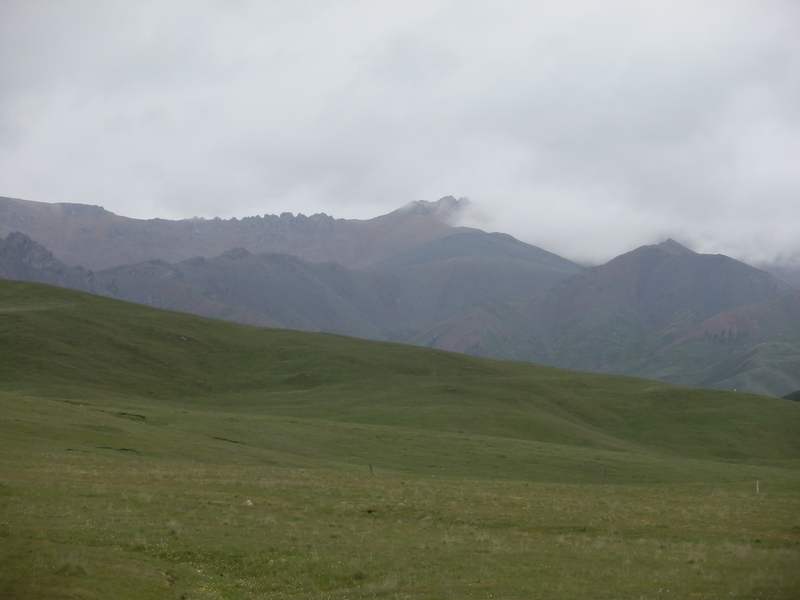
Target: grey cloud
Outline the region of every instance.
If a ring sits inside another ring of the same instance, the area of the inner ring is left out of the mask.
[[[69,3],[5,1],[0,15],[0,193],[37,200],[98,203],[118,213],[141,217],[238,216],[287,211],[367,218],[419,198],[470,196],[478,212],[465,222],[500,230],[582,261],[600,261],[637,245],[671,235],[703,251],[724,252],[749,260],[800,260],[800,243],[795,231],[800,218],[800,13],[796,2],[711,1],[642,2],[569,0],[560,3],[500,1],[370,3],[365,1],[192,2],[173,0],[120,3],[78,0]]]

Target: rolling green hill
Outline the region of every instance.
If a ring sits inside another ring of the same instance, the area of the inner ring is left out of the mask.
[[[0,598],[435,598],[585,598],[654,597],[667,588],[673,598],[758,597],[795,598],[800,586],[795,566],[800,552],[800,403],[773,398],[688,388],[631,378],[571,372],[521,363],[495,361],[408,346],[284,330],[247,327],[31,283],[0,282]]]
[[[470,434],[638,452],[661,452],[677,456],[769,459],[800,458],[800,406],[783,400],[678,387],[644,380],[571,372],[520,363],[494,361],[393,344],[363,341],[339,336],[237,326],[44,286],[4,281],[0,287],[0,379],[3,391],[28,396],[59,397],[66,400],[99,401],[110,395],[160,407],[211,409],[224,407],[243,412]],[[700,427],[692,420],[698,415],[716,422],[713,429]]]

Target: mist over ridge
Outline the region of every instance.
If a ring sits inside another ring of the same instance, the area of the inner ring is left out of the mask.
[[[324,215],[283,214],[231,219],[139,220],[121,217],[96,206],[0,199],[0,277],[47,283],[157,307],[252,325],[324,332],[418,345],[490,358],[531,362],[576,370],[635,375],[669,382],[782,396],[800,389],[800,314],[796,300],[798,285],[724,255],[698,253],[671,238],[628,251],[601,265],[585,267],[507,234],[456,225],[459,213],[473,209],[469,201],[448,196],[435,202],[413,201],[371,220],[346,220]]]
[[[212,0],[197,6],[180,0],[143,0],[131,6],[90,0],[68,7],[54,0],[7,2],[0,4],[0,70],[4,83],[0,98],[0,193],[16,197],[104,206],[116,214],[145,218],[236,217],[291,212],[367,220],[416,199],[434,199],[450,194],[472,198],[476,211],[463,225],[507,233],[583,264],[601,264],[629,249],[673,238],[701,253],[724,254],[752,264],[796,264],[800,255],[796,226],[800,219],[800,8],[793,2],[766,0],[651,2],[567,0],[561,3],[416,1],[377,5],[366,2],[285,4]]]

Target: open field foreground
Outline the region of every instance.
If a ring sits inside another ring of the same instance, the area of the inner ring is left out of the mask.
[[[37,285],[3,281],[0,285],[0,599],[120,599],[392,598],[646,599],[695,598],[797,599],[800,594],[800,402],[680,387],[645,380],[575,373],[327,335],[248,328]]]

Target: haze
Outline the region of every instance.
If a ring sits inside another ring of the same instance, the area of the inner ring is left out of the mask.
[[[600,262],[636,246],[672,237],[699,251],[724,253],[750,262],[800,263],[800,5],[795,1],[493,1],[200,1],[3,1],[0,10],[0,195],[43,201],[97,204],[119,214],[141,218],[228,217],[287,212],[369,219],[417,199],[435,200],[443,195],[468,196],[475,207],[464,223],[507,233],[577,261]]]

